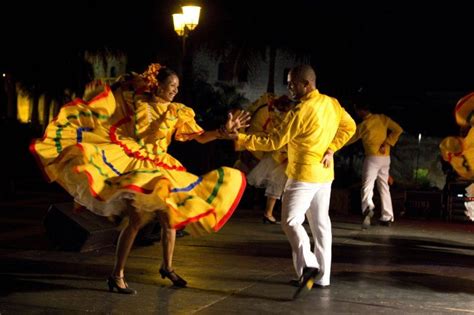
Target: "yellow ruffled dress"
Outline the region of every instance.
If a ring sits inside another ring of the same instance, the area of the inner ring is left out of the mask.
[[[173,138],[179,141],[187,141],[204,132],[195,120],[193,110],[183,104],[173,103],[162,104],[155,101],[152,95],[144,93],[139,94],[119,88],[113,92],[109,86],[103,86],[91,96],[76,100],[62,107],[57,117],[48,125],[43,138],[34,140],[30,146],[30,150],[36,157],[49,181],[56,181],[70,193],[78,203],[95,213],[103,216],[120,215],[130,202],[134,207],[143,211],[167,211],[171,226],[178,229],[184,227],[193,235],[197,235],[218,231],[230,217],[238,204],[246,185],[245,176],[238,170],[227,167],[222,167],[200,176],[188,173],[180,162],[167,153],[167,149]]]
[[[474,125],[474,93],[470,93],[458,101],[454,111],[456,123],[461,127],[469,130],[465,137],[457,136],[450,136],[443,139],[439,146],[442,157],[445,161],[449,162],[458,175],[462,178],[469,180],[474,180],[474,129],[472,128]]]

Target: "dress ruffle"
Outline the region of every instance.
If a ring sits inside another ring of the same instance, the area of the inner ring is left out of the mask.
[[[283,192],[287,179],[285,172],[286,168],[286,163],[281,164],[276,162],[273,157],[271,153],[267,153],[252,170],[247,176],[247,180],[248,184],[258,188],[265,188],[265,195],[278,199],[280,198]]]
[[[189,140],[204,131],[195,123],[193,110],[179,103],[163,104],[155,103],[148,95],[139,95],[119,90],[113,93],[107,85],[89,101],[78,99],[62,108],[56,119],[49,124],[42,139],[34,140],[30,147],[49,181],[56,181],[72,195],[76,201],[95,213],[106,216],[121,214],[130,202],[135,207],[143,211],[167,211],[172,227],[179,228],[186,226],[190,233],[196,235],[218,231],[231,216],[241,198],[246,183],[244,175],[240,171],[227,167],[223,167],[201,176],[188,173],[180,162],[166,152],[174,134],[175,139],[181,141]]]
[[[449,162],[458,175],[463,178],[470,180],[474,180],[474,130],[472,127],[465,138],[459,137],[447,137],[443,139],[439,146],[442,156],[445,161]]]

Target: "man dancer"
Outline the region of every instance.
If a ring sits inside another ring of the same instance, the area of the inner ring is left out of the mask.
[[[377,188],[380,194],[382,207],[381,211],[380,224],[383,226],[390,226],[394,219],[392,203],[388,182],[390,165],[390,148],[395,145],[403,131],[399,125],[387,116],[382,114],[372,114],[368,105],[364,104],[355,104],[355,113],[363,120],[358,124],[356,133],[349,142],[350,144],[362,138],[365,156],[362,173],[361,204],[363,219],[362,228],[367,229],[371,224],[371,219],[374,213],[373,191],[375,182],[377,182]]]
[[[312,67],[308,65],[301,65],[292,69],[288,75],[288,89],[292,97],[301,102],[289,111],[279,126],[273,129],[266,135],[237,134],[236,149],[274,151],[288,145],[288,164],[286,172],[288,179],[282,199],[282,227],[291,245],[294,266],[300,281],[298,289],[295,293],[294,297],[311,289],[314,281],[317,286],[329,286],[330,282],[332,248],[332,235],[329,211],[331,184],[334,178],[333,156],[334,152],[341,148],[352,136],[357,128],[355,122],[339,103],[336,99],[320,93],[316,88],[316,75]],[[311,251],[309,237],[303,225],[306,214],[314,240],[314,252]]]

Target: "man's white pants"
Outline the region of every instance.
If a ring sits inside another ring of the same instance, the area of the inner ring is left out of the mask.
[[[282,214],[281,221],[282,227],[290,243],[292,249],[293,265],[299,278],[302,274],[304,267],[320,268],[323,273],[323,277],[316,283],[322,285],[329,285],[330,281],[332,250],[332,236],[331,223],[329,215],[329,209],[331,189],[331,183],[315,183],[301,182],[289,179],[286,185],[282,200]],[[309,223],[314,242],[314,252],[311,250],[310,239],[303,225],[305,218],[305,213]]]
[[[380,195],[382,208],[381,211],[381,220],[386,221],[393,221],[394,219],[391,196],[388,183],[390,164],[390,156],[367,156],[364,161],[362,175],[361,204],[362,212],[364,212],[366,208],[374,209],[375,207],[373,200],[374,192],[374,184],[377,183],[377,189]]]

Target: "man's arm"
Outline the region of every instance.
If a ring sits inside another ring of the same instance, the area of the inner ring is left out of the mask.
[[[385,143],[393,147],[396,143],[403,132],[403,130],[400,125],[395,122],[389,118],[387,116],[387,129],[391,132],[389,132],[385,141]]]
[[[279,126],[270,130],[267,135],[249,134],[239,133],[235,143],[236,150],[242,150],[246,149],[252,151],[274,151],[280,149],[290,141],[298,132],[298,110],[292,110],[285,115],[285,117]]]
[[[356,131],[356,125],[354,121],[350,115],[341,107],[342,114],[338,129],[334,138],[328,149],[326,151],[321,161],[325,168],[330,167],[333,161],[334,152],[338,150],[351,139],[355,135]]]
[[[355,122],[349,114],[341,106],[342,113],[341,118],[338,129],[335,136],[328,149],[334,152],[338,150],[346,144],[349,140],[354,142],[358,139],[352,140],[356,132],[357,128]]]

